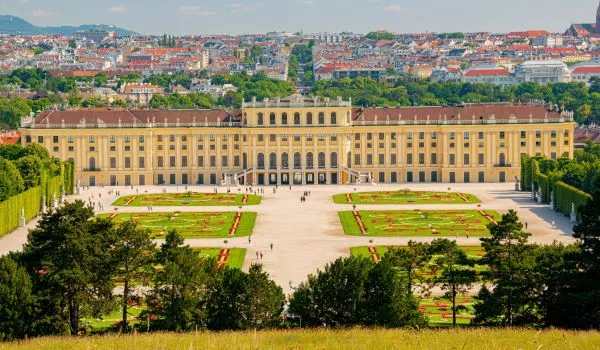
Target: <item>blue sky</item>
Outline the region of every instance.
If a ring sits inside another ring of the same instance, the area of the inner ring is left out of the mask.
[[[219,34],[262,33],[273,30],[314,32],[331,31],[351,31],[359,33],[382,29],[398,32],[451,31],[484,31],[503,32],[515,30],[540,29],[562,32],[572,23],[585,22],[594,22],[598,0],[367,0],[113,0],[0,0],[0,13],[20,16],[37,25],[113,24],[142,33],[201,34]]]

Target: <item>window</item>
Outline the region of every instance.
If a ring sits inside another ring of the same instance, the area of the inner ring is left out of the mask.
[[[407,132],[407,138],[408,140],[412,140],[413,138],[413,133],[411,132]]]
[[[257,134],[257,142],[264,142],[264,136],[263,134],[259,134],[258,136]]]
[[[385,155],[383,154],[379,154],[378,157],[378,164],[381,165],[385,165]]]
[[[124,165],[125,169],[130,169],[131,167],[131,158],[129,157],[124,157]]]
[[[449,165],[455,165],[455,154],[450,154],[449,157]]]
[[[463,165],[469,165],[470,163],[470,158],[468,153],[465,153],[463,159],[464,157],[463,161]]]
[[[57,136],[53,136],[53,143],[58,143],[59,141],[59,137]]]
[[[176,157],[174,156],[170,156],[169,159],[169,166],[171,167],[175,167],[176,165]]]
[[[551,133],[551,138],[556,138],[557,136],[557,132],[554,130],[552,130]]]
[[[216,167],[216,157],[217,156],[211,155],[209,160],[210,162],[210,167]]]
[[[240,156],[236,155],[234,157],[234,165],[235,167],[239,167],[240,165]]]
[[[313,139],[313,135],[311,134],[306,134],[306,137],[307,141],[311,142]]]
[[[324,120],[325,116],[324,118],[324,113],[322,112],[321,111],[318,115],[318,124],[320,125],[324,125],[325,121]]]
[[[522,138],[526,138],[527,133],[525,132],[527,131],[521,131],[520,133],[520,137]]]
[[[116,157],[110,157],[110,167],[111,169],[115,169],[116,167]]]
[[[478,165],[484,165],[485,155],[483,153],[479,153],[478,156]]]
[[[419,132],[419,140],[424,140],[425,138],[425,133],[423,132]]]
[[[505,139],[505,133],[504,131],[500,131],[499,134],[499,138],[501,139]]]
[[[294,154],[293,160],[294,164],[294,168],[296,169],[300,169],[301,167],[301,154],[299,152],[297,152],[295,153]]]
[[[412,165],[413,163],[413,157],[412,153],[407,153],[407,162],[406,160],[407,165]]]
[[[367,141],[371,141],[373,138],[372,133],[367,133]]]
[[[43,136],[38,136],[38,143],[43,143]]]
[[[378,139],[380,140],[384,140],[385,138],[385,134],[383,133],[379,133],[378,135]]]
[[[286,142],[288,141],[288,135],[286,134],[282,134],[281,137],[281,141]]]
[[[204,157],[202,156],[198,156],[197,159],[198,167],[204,167]]]
[[[308,125],[312,125],[313,121],[313,117],[311,112],[308,112],[306,118],[306,124]]]
[[[295,114],[294,112],[294,125],[300,125],[300,115],[297,111]]]
[[[224,134],[223,136],[222,134],[222,140],[223,142],[227,142],[228,140],[228,135]]]
[[[338,165],[338,161],[337,154],[336,152],[332,152],[330,156],[330,165],[333,167],[337,167]]]
[[[294,140],[295,142],[299,142],[301,138],[300,134],[295,134],[294,136]]]
[[[187,167],[188,165],[188,160],[187,155],[186,157],[185,155],[181,157],[181,166],[183,167]]]
[[[68,136],[67,140],[69,140],[66,142],[70,143],[74,143],[74,137],[72,136]]]
[[[355,154],[354,165],[360,166],[361,164],[361,159],[360,154]]]
[[[449,138],[450,140],[454,140],[455,138],[455,132],[450,132],[449,134]]]
[[[331,133],[330,140],[335,142],[336,140],[337,142],[337,134],[332,134]]]
[[[397,155],[395,154],[391,154],[390,157],[390,161],[391,165],[396,165],[397,163]]]
[[[325,141],[325,135],[323,134],[318,134],[318,140],[321,141]]]
[[[478,138],[479,140],[483,140],[484,138],[484,132],[478,132]]]
[[[431,153],[431,165],[437,165],[437,154],[435,153]]]
[[[89,143],[95,143],[95,136],[89,136]]]
[[[283,152],[281,156],[281,164],[282,168],[287,169],[289,164],[289,162],[288,153],[284,152]]]
[[[264,118],[263,113],[258,113],[258,117],[257,124],[259,125],[263,125],[264,123]]]
[[[197,138],[198,143],[199,142],[203,142],[203,135],[198,135]]]
[[[541,136],[541,131],[536,131],[535,133],[535,137],[538,138],[542,137]]]
[[[143,169],[145,168],[145,158],[143,157],[139,157],[138,160],[138,168]]]
[[[360,141],[360,134],[358,133],[356,133],[354,138],[355,140],[356,141]]]
[[[139,143],[144,143],[145,141],[145,137],[142,135],[141,134],[138,138]]]
[[[157,137],[157,141],[160,142],[164,141],[163,140],[163,135],[158,135]]]
[[[372,154],[367,154],[367,165],[372,165],[373,163],[373,158]]]
[[[157,161],[157,166],[161,168],[164,166],[163,160],[163,156],[158,156]]]
[[[308,168],[312,168],[314,165],[313,153],[312,152],[308,152],[306,156],[306,164]]]
[[[425,163],[425,154],[423,153],[419,153],[419,163],[420,165],[424,165]]]
[[[271,125],[275,125],[276,123],[276,117],[275,113],[271,112],[269,116],[269,124]]]
[[[270,134],[269,137],[269,141],[272,142],[276,142],[276,134]]]
[[[431,132],[431,139],[433,140],[437,139],[437,132]]]
[[[265,158],[263,153],[258,153],[257,158],[257,164],[258,168],[264,168]]]
[[[111,135],[109,139],[110,139],[110,143],[116,143],[116,137],[115,135]]]
[[[221,166],[223,167],[227,167],[228,165],[228,156],[222,156],[221,162]]]
[[[395,140],[397,139],[397,135],[394,131],[390,136],[391,136],[391,140]]]
[[[331,125],[335,125],[337,124],[337,120],[336,113],[334,112],[331,113],[330,123]]]
[[[463,137],[463,139],[468,140],[470,137],[470,132],[464,132]]]
[[[485,181],[485,172],[481,171],[479,172],[478,173],[478,182],[480,183],[484,183]]]
[[[288,123],[288,118],[287,113],[283,112],[285,113],[282,113],[282,125],[287,125]]]

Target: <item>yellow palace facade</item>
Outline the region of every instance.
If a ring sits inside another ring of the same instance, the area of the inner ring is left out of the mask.
[[[523,153],[550,157],[573,156],[573,114],[537,104],[478,104],[444,107],[353,108],[350,101],[311,98],[293,95],[283,99],[252,101],[235,110],[158,110],[84,109],[46,111],[33,118],[25,119],[20,130],[23,144],[40,143],[55,157],[75,160],[76,178],[81,185],[233,185],[237,184],[262,185],[344,184],[360,182],[393,183],[444,182],[450,183],[515,181],[520,175],[520,158]]]

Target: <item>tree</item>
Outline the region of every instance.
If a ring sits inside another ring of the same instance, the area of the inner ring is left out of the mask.
[[[14,260],[7,256],[0,256],[0,301],[0,335],[0,340],[5,341],[25,338],[30,330],[29,310],[31,306],[31,280],[25,269],[17,264]]]
[[[24,191],[24,183],[19,171],[13,162],[3,158],[0,158],[0,202],[5,200]]]
[[[9,160],[14,161],[18,159],[23,156],[24,150],[24,148],[19,144],[3,144],[5,145],[0,145],[0,158],[4,158]]]
[[[207,324],[208,328],[212,330],[239,330],[246,329],[248,325],[248,320],[244,318],[250,313],[250,306],[248,302],[244,297],[248,295],[247,291],[248,285],[248,276],[242,271],[238,269],[226,269],[219,280],[216,290],[210,296],[207,308],[208,323]]]
[[[249,307],[247,317],[243,318],[248,320],[247,328],[258,329],[272,327],[277,321],[281,314],[285,300],[285,296],[281,287],[277,285],[274,281],[270,279],[269,274],[262,270],[262,265],[257,264],[253,264],[248,272],[246,296],[244,299],[247,301]]]
[[[445,239],[440,239],[432,242],[432,250],[437,256],[434,260],[440,270],[436,271],[436,275],[433,279],[434,284],[439,285],[441,289],[447,291],[444,296],[452,301],[452,321],[453,327],[456,327],[456,315],[460,307],[457,307],[456,302],[457,296],[466,294],[473,283],[477,281],[476,273],[472,268],[473,262],[469,260],[465,252],[457,246],[456,242]]]
[[[28,117],[31,112],[31,109],[28,104],[24,99],[20,98],[0,98],[0,122],[7,124],[10,128],[15,129],[20,127],[21,118]]]
[[[172,230],[167,235],[165,242],[157,256],[157,262],[162,267],[156,274],[154,278],[154,288],[148,299],[148,309],[145,314],[149,318],[155,318],[154,327],[160,329],[174,331],[196,330],[205,327],[206,321],[205,311],[206,307],[206,294],[209,289],[209,265],[214,266],[214,260],[212,263],[205,261],[200,265],[198,253],[188,246],[183,246],[183,239],[176,231]]]
[[[69,325],[71,335],[77,335],[79,331],[79,322],[84,313],[83,310],[88,310],[93,315],[98,315],[112,298],[114,267],[111,248],[115,243],[112,223],[104,219],[94,219],[93,208],[85,206],[84,202],[78,200],[44,214],[35,229],[29,231],[28,240],[24,247],[24,258],[28,270],[33,272],[34,289],[38,295],[49,303],[56,303],[58,307],[56,316]]]
[[[137,281],[144,282],[150,274],[152,267],[155,246],[150,237],[150,229],[138,229],[137,224],[132,221],[128,221],[117,227],[115,232],[117,240],[115,247],[114,256],[117,266],[118,275],[122,276],[124,284],[123,288],[122,305],[122,320],[119,328],[123,331],[128,329],[128,315],[129,303],[131,299],[130,292],[132,281]]]
[[[20,158],[14,162],[15,165],[19,171],[23,180],[24,190],[26,190],[39,185],[41,181],[42,171],[44,166],[41,160],[36,156],[29,155]]]
[[[404,248],[391,248],[384,256],[383,260],[390,260],[393,265],[407,277],[403,279],[407,293],[412,294],[414,284],[422,281],[417,272],[420,269],[424,268],[427,263],[431,260],[430,244],[424,243],[409,241],[408,246]]]
[[[502,219],[497,225],[492,223],[488,225],[491,237],[481,239],[485,253],[480,262],[489,266],[488,278],[496,284],[489,298],[481,302],[485,305],[475,305],[476,316],[475,322],[481,323],[513,326],[516,323],[527,324],[536,318],[534,306],[530,298],[532,291],[535,287],[531,278],[535,263],[534,247],[526,243],[530,233],[522,231],[523,225],[519,221],[517,214],[513,209],[502,215]],[[479,311],[483,309],[489,310],[485,303],[501,304],[493,318],[489,313],[485,319]]]
[[[50,159],[50,156],[48,151],[45,147],[40,144],[36,143],[31,143],[24,148],[24,151],[23,156],[34,156],[38,158],[43,161],[46,161]]]

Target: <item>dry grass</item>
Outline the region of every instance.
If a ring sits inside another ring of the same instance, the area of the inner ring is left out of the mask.
[[[202,333],[169,334],[161,333],[146,335],[67,338],[43,338],[17,343],[0,344],[0,349],[34,349],[38,350],[99,349],[256,349],[423,349],[483,349],[487,350],[502,349],[534,349],[538,350],[557,349],[600,349],[600,332],[578,332],[554,330],[549,331],[493,329],[430,330],[419,331],[399,330],[369,330],[353,329],[344,331],[310,330],[247,332]]]

